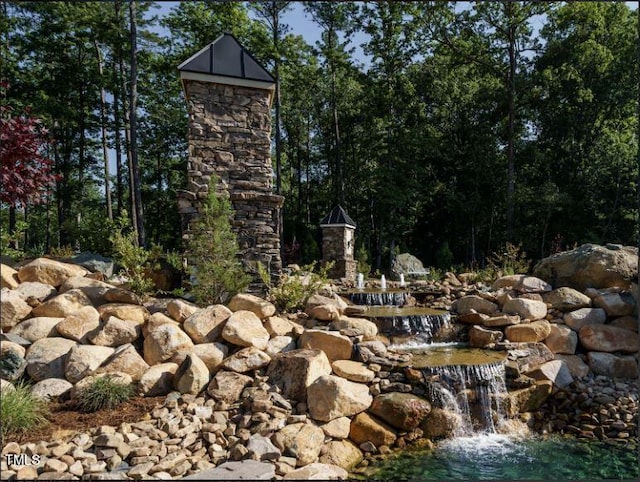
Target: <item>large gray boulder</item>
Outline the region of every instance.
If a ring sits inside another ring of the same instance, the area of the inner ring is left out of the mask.
[[[567,286],[580,290],[590,287],[597,288],[619,287],[629,289],[633,280],[638,278],[638,251],[636,247],[613,245],[602,246],[593,244],[584,244],[578,248],[553,255],[542,260],[534,267],[533,274],[551,283],[554,287]]]
[[[395,256],[391,264],[390,277],[394,280],[400,280],[400,274],[404,274],[405,276],[413,274],[414,275],[421,273],[425,274],[428,272],[421,261],[414,256],[408,253],[402,253]]]

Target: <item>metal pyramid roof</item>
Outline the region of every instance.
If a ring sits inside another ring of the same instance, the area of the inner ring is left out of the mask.
[[[275,82],[274,77],[261,66],[258,62],[238,41],[232,34],[225,33],[178,66],[178,70],[182,72],[192,72],[196,73],[273,83]]]
[[[336,205],[328,215],[320,222],[320,226],[333,225],[347,225],[355,228],[356,224],[349,216],[345,211],[340,205]]]

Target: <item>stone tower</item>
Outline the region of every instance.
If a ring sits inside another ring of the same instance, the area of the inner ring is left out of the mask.
[[[185,61],[178,68],[189,111],[188,152],[188,189],[179,193],[179,206],[182,222],[183,239],[189,239],[190,223],[197,218],[200,204],[207,197],[210,177],[214,172],[219,179],[218,192],[227,192],[235,212],[231,227],[236,234],[245,270],[255,276],[255,263],[260,260],[272,273],[281,270],[279,226],[280,209],[285,198],[272,192],[271,134],[271,105],[276,81],[239,43],[233,35],[223,34],[213,42]]]
[[[337,205],[333,209],[321,222],[320,226],[322,230],[322,245],[323,263],[331,261],[335,263],[333,269],[328,273],[331,278],[345,278],[349,280],[356,280],[356,262],[354,259],[355,230],[356,226],[355,222],[351,219],[341,206]]]

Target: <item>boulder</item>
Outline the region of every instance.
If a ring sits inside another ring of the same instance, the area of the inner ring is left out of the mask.
[[[311,349],[318,349],[324,351],[330,362],[337,360],[351,360],[353,345],[349,337],[333,332],[321,330],[307,330],[298,338],[298,347],[302,349],[308,348]]]
[[[427,416],[421,422],[420,427],[423,431],[425,437],[433,440],[441,438],[451,438],[462,427],[463,423],[462,418],[459,414],[452,411],[436,407],[434,407]]]
[[[362,335],[364,341],[370,341],[375,340],[378,333],[377,325],[368,319],[344,316],[340,316],[339,319],[333,321],[329,327],[333,330],[344,330],[342,329],[350,330],[359,335]]]
[[[343,468],[346,470],[350,470],[359,464],[363,459],[363,455],[359,448],[349,440],[331,440],[325,447],[324,453],[319,460],[322,463],[335,465]]]
[[[68,398],[73,387],[72,383],[64,379],[56,378],[47,378],[49,379],[42,380],[33,385],[30,391],[33,396],[46,400],[55,400]]]
[[[18,271],[9,266],[4,264],[0,264],[0,289],[5,288],[11,289],[15,289],[19,284]]]
[[[198,311],[188,317],[183,323],[183,329],[191,338],[196,344],[203,343],[209,343],[217,341],[221,336],[224,325],[233,312],[223,305],[217,305],[212,305],[204,309]]]
[[[591,306],[591,299],[586,295],[570,287],[561,287],[543,295],[543,300],[553,308],[564,312],[576,310],[582,308],[587,308]]]
[[[609,324],[613,326],[637,332],[639,328],[638,323],[638,318],[634,316],[623,316],[618,318],[613,319]]]
[[[560,388],[564,388],[573,382],[573,378],[565,362],[561,360],[553,360],[543,364],[534,370],[526,373],[526,375],[537,380],[547,380],[552,382],[556,386]]]
[[[307,387],[318,378],[331,373],[331,367],[328,359],[325,353],[320,350],[308,349],[299,349],[276,355],[271,362],[267,371],[269,383],[279,387],[283,396],[288,399],[300,402],[306,402],[307,398]]]
[[[265,350],[269,341],[270,337],[269,333],[264,327],[260,318],[251,311],[245,310],[239,310],[234,312],[228,319],[222,331],[222,336],[227,342],[244,347],[255,347],[261,350]]]
[[[1,346],[2,350],[0,354],[0,378],[10,381],[17,381],[23,374],[27,365],[25,358],[25,351],[23,347],[14,343],[8,342],[3,342]],[[12,345],[7,348],[6,345]]]
[[[180,323],[174,320],[170,317],[166,315],[161,312],[156,312],[151,314],[149,318],[145,324],[142,328],[142,335],[146,337],[150,332],[154,330],[158,327],[164,324],[169,324],[174,326],[177,328],[182,329]]]
[[[631,315],[634,313],[635,305],[635,300],[630,292],[607,292],[605,293],[599,293],[593,300],[593,304],[597,307],[604,309],[609,317],[614,317]]]
[[[270,339],[265,350],[266,353],[273,359],[278,353],[291,351],[296,349],[297,347],[295,340],[290,336],[275,336]]]
[[[502,340],[504,335],[502,331],[496,330],[489,330],[476,325],[475,325],[470,328],[469,333],[469,343],[471,347],[483,348],[491,344],[498,342]]]
[[[41,317],[60,317],[64,318],[74,314],[82,308],[86,306],[92,306],[91,301],[85,293],[78,289],[73,289],[52,298],[34,308],[31,315]]]
[[[324,433],[321,428],[311,424],[303,423],[295,423],[286,426],[279,431],[274,437],[275,445],[280,447],[284,454],[291,456],[296,458],[296,466],[304,466],[312,463],[316,461],[324,444]]]
[[[174,386],[176,390],[183,394],[188,394],[197,395],[208,385],[210,374],[208,369],[205,364],[197,355],[190,353],[179,366],[174,376]]]
[[[77,344],[65,338],[53,337],[40,339],[33,343],[27,351],[26,357],[27,365],[27,372],[33,380],[38,381],[48,378],[64,378],[64,374],[67,357],[68,352]]]
[[[458,299],[453,305],[452,309],[461,315],[467,314],[473,312],[488,315],[492,315],[496,312],[498,308],[497,304],[490,301],[477,295],[469,295]]]
[[[11,334],[17,335],[31,342],[48,337],[54,337],[60,335],[56,327],[64,318],[42,317],[36,317],[27,319],[15,325],[10,331]]]
[[[309,315],[312,318],[324,321],[330,321],[338,319],[343,312],[345,308],[341,302],[337,298],[332,298],[318,294],[313,294],[307,301],[305,307],[305,313]]]
[[[508,275],[502,276],[496,279],[493,283],[491,287],[492,291],[504,290],[504,289],[508,290],[512,289],[520,281],[527,276],[523,274],[515,274],[513,275]]]
[[[173,385],[174,375],[179,366],[176,363],[168,362],[159,364],[148,368],[142,375],[138,383],[138,391],[140,395],[150,397],[168,395],[173,389]]]
[[[271,359],[266,353],[254,347],[249,347],[242,349],[228,357],[222,362],[221,367],[239,373],[244,373],[264,367],[270,363]]]
[[[251,377],[230,371],[220,370],[215,375],[207,387],[207,393],[216,400],[230,404],[238,401],[242,392],[252,381]]]
[[[518,324],[522,321],[518,315],[500,315],[487,318],[483,321],[483,325],[488,328],[499,327],[504,327]]]
[[[163,324],[151,332],[145,337],[143,347],[144,359],[150,365],[154,365],[169,360],[176,354],[182,351],[189,351],[194,345],[187,334],[175,326],[168,324]]]
[[[7,352],[12,351],[23,358],[26,354],[26,348],[20,344],[7,340],[2,340],[0,344],[0,356]]]
[[[577,333],[567,326],[558,324],[551,324],[550,326],[551,330],[549,334],[545,339],[544,342],[554,354],[560,353],[565,354],[575,354],[578,341]]]
[[[182,323],[188,318],[200,310],[200,308],[196,305],[187,301],[180,299],[172,299],[167,305],[167,311],[172,318],[180,323]]]
[[[397,435],[394,429],[383,422],[371,416],[365,412],[361,412],[353,419],[351,424],[349,438],[359,445],[365,442],[372,442],[377,448],[384,445],[392,446],[396,439]]]
[[[0,378],[0,393],[8,393],[12,391],[15,391],[15,387],[10,381]]]
[[[367,367],[364,363],[350,360],[336,360],[331,365],[335,374],[346,379],[354,382],[367,383],[372,381],[375,377],[375,373]]]
[[[73,340],[80,343],[86,343],[89,339],[98,334],[100,326],[100,316],[98,311],[92,306],[85,306],[73,314],[61,320],[56,326],[58,333],[62,336]]]
[[[65,280],[74,276],[84,276],[89,272],[84,268],[74,264],[64,263],[46,258],[38,258],[21,267],[18,272],[18,277],[21,282],[33,281],[51,285],[57,288],[62,285]]]
[[[38,282],[23,282],[14,290],[19,293],[28,304],[35,307],[44,301],[58,294],[58,291],[53,286]]]
[[[541,320],[545,318],[547,313],[547,307],[544,302],[525,298],[515,298],[506,302],[502,308],[503,312],[510,314],[518,314],[522,319],[537,320]]]
[[[531,343],[513,343],[508,353],[508,365],[513,364],[517,369],[517,371],[524,373],[533,370],[544,363],[554,359],[554,355],[545,344],[538,342]]]
[[[94,306],[99,306],[107,302],[104,297],[105,293],[113,287],[113,286],[105,282],[83,276],[73,276],[64,281],[59,290],[60,293],[64,293],[73,289],[79,289],[85,293],[89,298]]]
[[[265,319],[264,326],[270,336],[274,337],[277,336],[293,336],[294,332],[294,324],[288,320],[277,316],[272,316]]]
[[[599,288],[605,288],[615,286],[627,289],[631,286],[632,280],[638,276],[638,252],[636,247],[602,246],[591,244],[585,244],[577,248],[553,255],[542,260],[534,267],[533,274],[549,282],[556,287],[568,286],[582,291],[588,287]]]
[[[347,471],[344,469],[335,465],[320,463],[313,463],[301,468],[288,472],[284,475],[283,480],[340,480],[347,479],[349,475]]]
[[[125,303],[107,303],[99,307],[98,311],[102,320],[105,321],[111,317],[115,317],[124,320],[129,320],[143,326],[150,316],[149,311],[143,306],[135,304]]]
[[[281,451],[273,444],[269,438],[259,434],[260,433],[256,433],[251,436],[247,442],[246,447],[248,450],[248,454],[251,459],[263,461],[264,460],[278,460],[281,455]]]
[[[93,344],[98,345],[115,347],[135,342],[139,338],[141,330],[140,324],[135,321],[121,319],[114,316],[110,316],[107,321],[92,334],[89,338]]]
[[[392,392],[381,394],[375,397],[371,406],[368,411],[392,426],[403,431],[410,431],[418,427],[431,411],[431,406],[430,402],[413,394],[405,393]]]
[[[113,287],[104,292],[104,298],[107,303],[116,303],[130,305],[142,305],[142,301],[140,297],[136,294],[128,290],[121,288],[117,287]]]
[[[372,398],[367,385],[352,382],[340,377],[329,375],[322,375],[310,384],[307,390],[307,402],[310,415],[315,420],[326,422],[339,417],[355,415],[367,409],[372,404]]]
[[[581,328],[579,332],[579,339],[583,347],[587,350],[591,351],[636,353],[639,349],[639,338],[638,333],[618,327],[607,325],[586,325]]]
[[[513,289],[521,293],[543,293],[551,291],[553,289],[551,285],[545,281],[541,279],[534,276],[527,276],[525,275],[517,280],[515,284],[513,285]]]
[[[600,324],[604,324],[607,318],[606,313],[602,308],[581,308],[574,311],[563,314],[563,320],[565,324],[575,331],[579,332],[581,328],[586,325]]]
[[[228,308],[233,312],[244,310],[251,311],[261,320],[274,315],[276,310],[275,306],[271,303],[257,296],[244,293],[238,293],[232,298],[228,304]]]
[[[552,382],[548,380],[541,380],[528,387],[509,391],[503,400],[503,406],[506,414],[511,417],[515,416],[519,413],[531,412],[538,409],[551,393],[553,386]]]
[[[116,372],[127,374],[136,383],[150,367],[140,355],[133,345],[127,344],[116,348],[114,352],[96,371],[97,374]]]
[[[582,359],[582,358],[576,355],[570,355],[556,354],[555,358],[558,360],[564,361],[571,374],[574,378],[581,378],[587,376],[589,372],[589,367]]]
[[[92,272],[98,272],[103,274],[105,278],[109,278],[113,276],[114,266],[113,260],[88,251],[84,251],[74,255],[70,258],[70,262],[83,267]]]
[[[9,330],[12,328],[18,323],[29,316],[32,310],[32,307],[28,305],[21,295],[13,290],[3,288],[0,292],[0,328],[3,330]]]
[[[588,352],[588,359],[589,365],[594,374],[598,375],[602,375],[613,378],[623,378],[638,379],[638,367],[637,360],[632,356],[617,356],[609,353],[595,352]]]
[[[345,439],[349,436],[351,420],[347,417],[340,417],[324,424],[321,427],[326,436],[335,439]]]
[[[275,476],[275,465],[268,462],[262,462],[248,459],[240,461],[231,461],[225,462],[214,468],[203,470],[182,478],[185,480],[208,480],[212,481],[219,480],[274,480]]]
[[[68,352],[68,358],[65,369],[65,378],[72,383],[76,383],[87,376],[92,375],[94,371],[104,363],[116,350],[109,347],[90,345],[76,345]]]
[[[400,280],[400,274],[404,274],[405,276],[418,273],[426,273],[428,272],[421,261],[416,257],[408,253],[402,253],[393,257],[390,270],[390,278],[393,280]]]
[[[196,345],[188,352],[180,352],[174,355],[171,359],[171,361],[179,365],[183,362],[187,355],[191,353],[198,356],[204,363],[210,373],[213,373],[221,364],[228,354],[228,346],[222,343],[205,343]]]
[[[529,323],[523,323],[516,325],[506,327],[505,332],[506,338],[512,342],[538,342],[543,340],[551,333],[551,324],[545,320],[540,320]]]

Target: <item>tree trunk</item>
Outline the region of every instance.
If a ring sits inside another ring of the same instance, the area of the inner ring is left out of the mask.
[[[129,108],[130,128],[131,156],[130,162],[132,171],[132,180],[134,196],[134,205],[136,216],[136,223],[139,246],[145,246],[145,235],[143,221],[143,210],[141,194],[140,171],[137,154],[137,51],[137,34],[136,1],[134,0],[129,1],[130,25],[130,41],[131,47],[130,54],[130,85],[131,83]]]
[[[101,125],[101,131],[104,167],[104,181],[105,197],[107,216],[110,221],[113,221],[112,203],[111,199],[110,180],[110,172],[106,125],[105,106],[106,105],[104,84],[101,87],[100,111]],[[99,75],[102,82],[103,77],[103,62],[99,46],[97,40],[94,39],[94,45],[98,62]]]
[[[124,169],[122,161],[121,130],[120,101],[120,94],[126,95],[123,89],[122,74],[122,50],[119,37],[117,43],[114,47],[115,54],[117,58],[113,60],[113,73],[115,81],[115,87],[113,93],[114,127],[114,133],[116,161],[116,185],[117,207],[117,214],[120,218],[124,207],[123,178],[123,173]],[[120,17],[120,0],[114,1],[114,8],[116,20]]]
[[[507,241],[513,242],[514,220],[515,164],[515,102],[516,88],[515,84],[516,66],[516,44],[515,25],[510,25],[508,31],[508,39],[509,69],[507,78],[508,98],[508,122],[507,145],[508,168],[507,191]],[[512,17],[512,6],[509,2],[506,7],[510,20]]]

